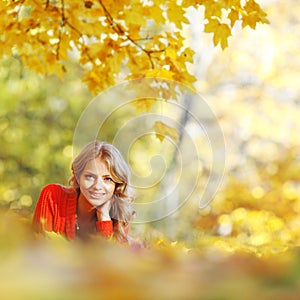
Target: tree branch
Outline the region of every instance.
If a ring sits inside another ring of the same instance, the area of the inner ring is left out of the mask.
[[[100,4],[105,14],[112,29],[119,35],[126,38],[127,40],[137,48],[147,55],[151,65],[151,68],[154,69],[155,67],[154,62],[151,56],[152,53],[157,53],[165,51],[163,50],[148,50],[144,49],[137,41],[139,40],[136,40],[132,39],[128,33],[121,27],[121,25],[116,22],[115,21],[113,17],[107,9],[103,3],[102,0],[99,0],[99,4]]]
[[[19,20],[19,15],[22,8],[26,0],[22,0],[24,1],[21,1],[16,13],[17,18],[15,19]]]
[[[58,41],[56,51],[56,59],[59,60],[60,45],[61,43],[62,35],[62,31],[64,27],[66,22],[65,13],[65,5],[64,0],[61,0],[61,24],[59,26]],[[48,7],[48,4],[47,5]]]
[[[65,24],[71,28],[72,30],[78,34],[79,38],[82,38],[82,42],[83,40],[82,45],[86,46],[85,45],[83,38],[83,33],[75,27],[70,23],[69,23],[67,19],[65,19]],[[93,63],[93,59],[92,58],[88,53],[87,51],[86,54],[88,58],[91,62],[92,63]]]

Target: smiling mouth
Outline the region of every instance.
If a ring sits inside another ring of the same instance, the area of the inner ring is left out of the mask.
[[[97,199],[102,197],[106,194],[104,193],[91,193],[90,191],[90,196],[93,198]]]

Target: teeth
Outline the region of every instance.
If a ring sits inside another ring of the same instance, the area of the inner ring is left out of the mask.
[[[104,193],[100,193],[94,194],[96,193],[91,193],[91,196],[96,197],[100,197],[104,195]]]

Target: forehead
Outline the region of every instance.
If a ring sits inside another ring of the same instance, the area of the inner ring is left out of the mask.
[[[110,174],[107,164],[104,160],[99,158],[95,158],[95,159],[89,161],[86,165],[84,169],[84,171],[89,171],[93,172]]]

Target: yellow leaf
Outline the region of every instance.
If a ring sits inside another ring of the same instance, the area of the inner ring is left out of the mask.
[[[206,24],[205,25],[204,32],[211,33],[217,32],[216,31],[220,23],[219,22],[217,19],[210,19],[208,23]]]
[[[259,23],[259,19],[256,13],[254,12],[249,13],[251,14],[245,15],[244,14],[243,19],[242,26],[243,28],[247,26],[251,27],[252,29],[256,29],[256,25],[258,21]]]
[[[165,69],[160,69],[156,68],[158,69],[152,69],[146,72],[146,73],[145,77],[150,78],[158,78],[173,79],[174,77],[174,73]]]
[[[210,19],[212,16],[217,17],[221,17],[222,15],[222,11],[221,11],[223,6],[221,2],[220,4],[220,1],[210,1],[209,3],[205,4],[205,17],[206,19]]]
[[[231,32],[230,29],[227,24],[221,23],[216,19],[210,19],[208,23],[205,26],[205,27],[204,31],[208,33],[212,33],[214,34],[213,39],[215,47],[216,46],[220,43],[222,49],[224,50],[228,45],[228,37],[231,36]]]
[[[195,53],[195,51],[190,48],[187,48],[182,52],[181,57],[185,60],[183,61],[193,63],[194,59],[193,61],[193,57]]]
[[[230,19],[231,27],[233,27],[236,21],[239,20],[239,15],[238,11],[232,8],[231,9],[231,10],[229,14],[228,15],[229,21]]]
[[[178,55],[174,48],[168,47],[165,52],[165,53],[168,58],[169,56],[171,60],[176,60],[178,56]]]
[[[94,43],[88,46],[88,51],[89,57],[91,57],[93,59],[99,59],[103,63],[109,54],[107,51],[107,47],[100,43]],[[103,43],[106,45],[107,45],[107,42]]]
[[[189,7],[195,5],[195,0],[183,0],[182,2],[182,6],[187,7]]]
[[[160,5],[156,5],[154,4],[151,8],[151,14],[153,19],[156,24],[157,25],[164,24],[165,22],[165,17],[164,19],[162,8],[161,9]]]
[[[148,15],[149,15],[150,11],[149,7],[142,7],[139,2],[139,4],[135,4],[133,8],[132,5],[130,8],[124,11],[124,18],[126,22],[130,27],[132,24],[137,25],[140,27],[146,25],[146,18],[143,16]]]
[[[56,62],[56,55],[53,53],[49,51],[48,51],[45,56],[46,61],[47,65],[55,64]]]
[[[22,57],[22,60],[24,64],[33,70],[37,73],[43,74],[45,73],[45,69],[40,59],[36,56],[30,55],[26,56],[25,53],[24,53]]]
[[[188,21],[186,17],[185,16],[185,11],[182,6],[178,5],[177,5],[176,1],[172,0],[168,2],[168,6],[167,13],[168,19],[176,25],[176,27],[181,29],[183,23],[188,23]]]
[[[59,54],[58,56],[59,60],[65,60],[65,62],[68,58],[68,51],[71,47],[70,46],[70,40],[68,36],[66,35],[62,35],[60,41]]]
[[[160,121],[156,121],[153,127],[157,138],[161,141],[163,141],[166,136],[170,137],[173,140],[178,141],[179,137],[177,132],[175,128],[171,127]]]
[[[256,24],[259,22],[267,24],[269,24],[269,20],[266,17],[267,15],[261,8],[254,0],[250,0],[245,4],[244,8],[245,12],[243,15],[243,21],[242,26],[243,28],[247,26],[247,25],[254,29],[256,28]]]
[[[136,113],[149,112],[151,108],[155,103],[156,102],[155,99],[151,98],[140,98],[138,99],[131,102],[131,103],[136,109]]]
[[[60,242],[69,243],[67,239],[62,235],[58,234],[55,232],[45,231],[45,234],[48,239],[54,240],[58,242]]]

